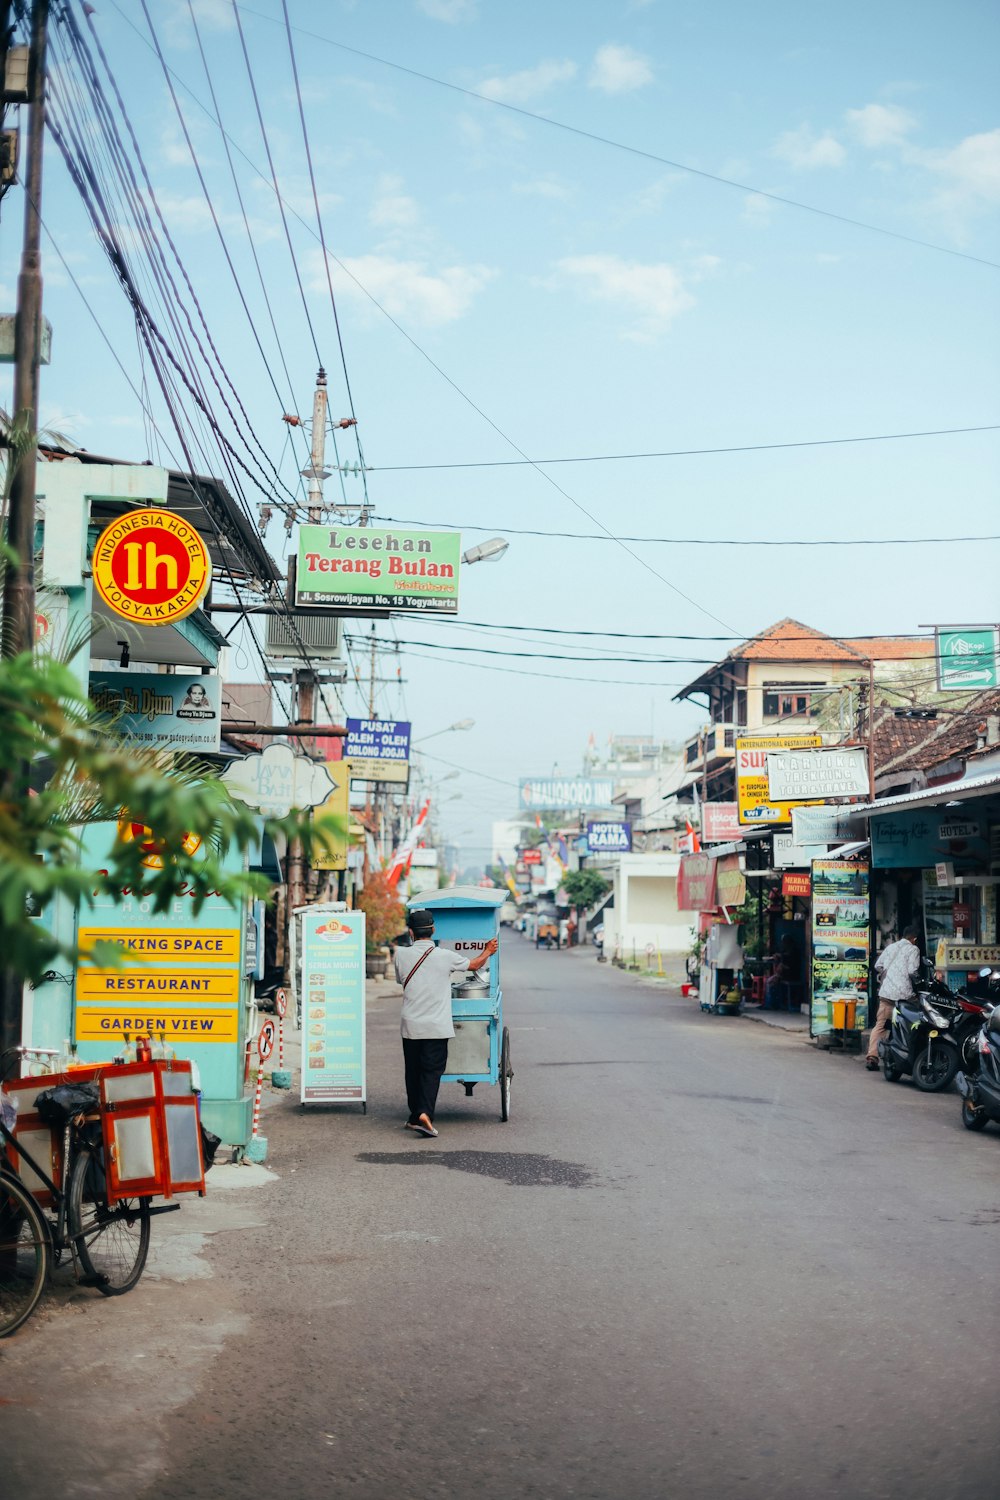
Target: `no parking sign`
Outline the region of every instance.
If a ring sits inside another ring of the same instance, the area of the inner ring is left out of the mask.
[[[276,1030],[275,1022],[268,1018],[262,1025],[257,1041],[258,1056],[261,1062],[267,1061],[273,1052],[275,1042]]]

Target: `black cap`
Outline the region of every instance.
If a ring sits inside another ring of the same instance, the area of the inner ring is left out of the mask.
[[[434,918],[432,912],[422,909],[410,910],[407,920],[407,925],[414,934],[428,934],[434,930]]]

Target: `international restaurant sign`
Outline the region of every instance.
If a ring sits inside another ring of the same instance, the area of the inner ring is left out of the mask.
[[[347,612],[380,609],[453,615],[458,612],[461,534],[454,532],[415,532],[356,527],[301,526],[298,536],[295,601],[299,605],[327,606]]]
[[[183,517],[158,507],[130,511],[110,523],[99,536],[92,555],[93,582],[100,599],[116,614],[131,622],[155,626],[170,625],[190,614],[202,600],[211,579],[211,564],[207,548],[196,530]]]
[[[411,723],[406,721],[368,720],[347,718],[348,735],[344,749],[344,759],[348,764],[351,778],[374,782],[404,782],[408,781]]]
[[[737,738],[735,745],[738,812],[741,825],[757,826],[789,823],[791,819],[791,804],[787,801],[771,802],[768,780],[767,759],[769,752],[808,748],[819,748],[822,744],[821,735],[760,736]]]
[[[766,760],[769,798],[775,802],[804,802],[846,797],[868,797],[870,788],[868,772],[867,751],[862,747],[813,750],[803,749],[767,753]]]

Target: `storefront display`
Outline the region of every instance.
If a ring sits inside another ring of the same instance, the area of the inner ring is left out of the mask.
[[[848,1029],[862,1031],[867,1025],[869,978],[870,873],[868,864],[833,860],[815,860],[812,865],[812,995],[810,1011],[810,1035],[815,1037],[843,1027],[837,1024],[841,1017],[835,1015],[836,1001],[855,1001],[852,1023],[848,1006]]]

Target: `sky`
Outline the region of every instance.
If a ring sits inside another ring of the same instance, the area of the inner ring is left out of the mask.
[[[679,742],[699,728],[703,711],[672,696],[733,643],[788,615],[833,634],[902,633],[930,622],[976,622],[996,616],[996,542],[777,548],[733,543],[995,535],[1000,434],[989,431],[900,439],[890,435],[995,425],[1000,368],[1000,99],[996,82],[1000,12],[986,0],[831,5],[535,0],[287,0],[344,355],[342,364],[307,170],[281,0],[256,0],[239,11],[296,260],[285,238],[230,0],[192,0],[249,220],[246,234],[186,0],[149,0],[151,14],[266,363],[228,269],[138,0],[101,0],[94,19],[171,233],[256,436],[291,488],[301,465],[281,412],[309,415],[319,346],[334,420],[348,415],[347,370],[376,523],[456,526],[466,546],[495,534],[510,537],[504,559],[464,570],[458,621],[395,620],[378,634],[405,644],[382,658],[378,713],[412,720],[430,783],[461,767],[438,791],[443,832],[467,847],[488,843],[490,821],[514,813],[520,776],[578,772],[590,734],[647,733]],[[42,371],[42,418],[94,452],[175,463],[169,421],[141,360],[130,309],[95,239],[62,159],[49,144],[43,193],[45,309],[54,327],[53,363]],[[12,309],[21,229],[16,189],[0,215],[0,302]],[[708,640],[605,640],[541,630],[716,637]],[[582,662],[438,650],[457,645],[590,658]],[[257,660],[239,636],[228,675],[253,680]],[[251,236],[273,308],[276,341],[251,256]],[[363,698],[349,685],[332,709],[359,713]],[[279,559],[288,545],[278,516],[266,536]],[[338,433],[339,458],[357,461],[355,437]],[[768,448],[860,436],[880,441]],[[344,494],[358,501],[360,480],[344,474]],[[531,467],[521,458],[591,460]],[[473,730],[439,733],[469,717]]]

